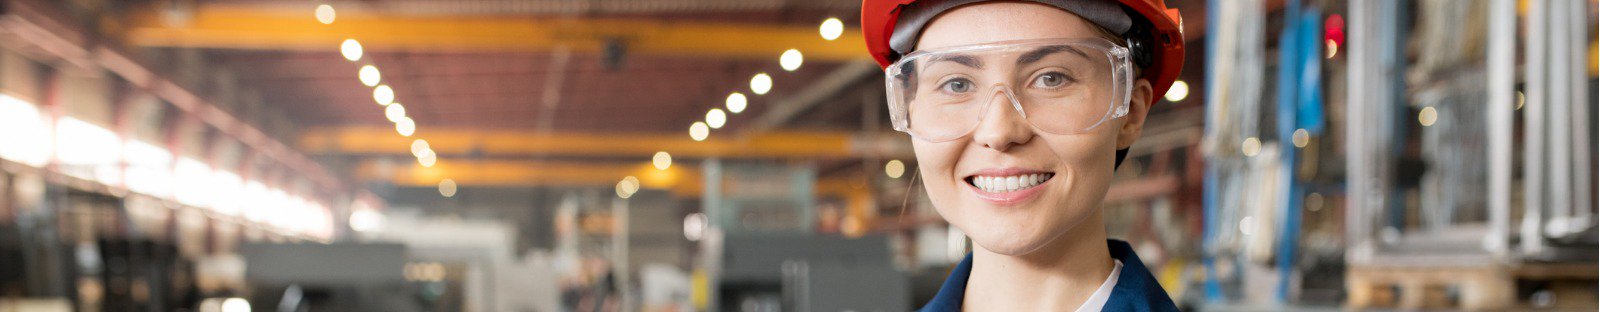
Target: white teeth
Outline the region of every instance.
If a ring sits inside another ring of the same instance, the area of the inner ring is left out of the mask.
[[[982,191],[993,193],[1001,193],[1015,191],[1030,188],[1038,185],[1050,178],[1050,174],[1027,174],[1023,175],[1002,177],[980,176],[973,177],[971,183]]]

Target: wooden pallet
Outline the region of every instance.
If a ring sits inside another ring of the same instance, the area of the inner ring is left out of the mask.
[[[1363,265],[1348,267],[1346,274],[1346,285],[1349,295],[1350,307],[1358,309],[1366,308],[1389,307],[1404,309],[1429,309],[1458,308],[1470,310],[1494,310],[1510,308],[1516,302],[1514,278],[1509,268],[1499,265],[1451,266],[1384,266]],[[1447,289],[1454,287],[1459,291],[1458,300],[1450,300]]]

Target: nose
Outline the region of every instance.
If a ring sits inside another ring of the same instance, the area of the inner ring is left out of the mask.
[[[973,134],[974,141],[984,147],[1000,152],[1004,152],[1014,146],[1027,143],[1034,135],[1032,128],[1027,123],[1019,108],[1020,106],[1002,87],[997,90],[985,105],[986,112],[981,114],[979,124]]]

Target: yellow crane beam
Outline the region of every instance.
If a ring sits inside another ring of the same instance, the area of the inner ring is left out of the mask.
[[[687,198],[695,198],[703,194],[704,181],[699,169],[691,164],[674,164],[665,170],[657,169],[647,162],[629,163],[603,163],[576,161],[465,160],[460,159],[444,159],[430,167],[423,167],[414,162],[397,162],[381,160],[366,160],[357,165],[355,173],[361,181],[385,181],[397,186],[416,187],[430,187],[438,185],[443,179],[450,179],[460,187],[607,187],[614,186],[626,176],[635,176],[640,182],[641,188],[667,190],[676,196]],[[816,191],[818,195],[846,198],[868,191],[862,177],[850,176],[824,179],[817,181]]]
[[[356,176],[363,181],[386,181],[399,186],[434,186],[447,177],[463,187],[470,186],[507,187],[512,186],[607,186],[617,184],[623,177],[634,176],[640,179],[641,187],[653,189],[669,189],[684,188],[679,192],[698,195],[700,180],[700,175],[698,171],[683,165],[675,165],[665,170],[656,169],[646,162],[628,163],[602,163],[571,161],[466,160],[462,159],[442,159],[432,167],[423,167],[413,161],[399,162],[372,160],[364,161],[356,167]]]
[[[646,162],[657,151],[666,151],[674,157],[697,158],[721,157],[726,158],[833,159],[858,158],[868,156],[887,158],[912,158],[908,137],[896,134],[861,134],[846,132],[808,131],[774,131],[746,137],[719,137],[715,135],[705,141],[694,141],[685,134],[639,133],[579,133],[563,132],[543,134],[522,130],[501,130],[433,128],[409,138],[397,135],[391,127],[373,126],[341,126],[325,128],[313,128],[302,132],[298,146],[300,150],[312,154],[409,155],[414,139],[424,139],[437,154],[448,156],[470,154],[490,156],[573,156],[636,157]]]
[[[691,22],[641,19],[505,16],[394,16],[355,11],[339,13],[334,24],[322,24],[314,18],[311,10],[293,11],[245,5],[204,4],[185,14],[163,14],[163,9],[153,8],[134,11],[123,26],[125,41],[135,46],[284,50],[337,50],[344,39],[358,39],[366,50],[437,51],[547,51],[562,48],[577,52],[599,52],[613,42],[620,43],[630,53],[703,57],[773,59],[790,48],[801,50],[808,60],[850,60],[866,58],[864,42],[858,30],[846,29],[841,37],[831,41],[821,38],[817,27],[742,23]]]

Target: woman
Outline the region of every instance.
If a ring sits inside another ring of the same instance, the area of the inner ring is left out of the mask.
[[[937,0],[867,0],[863,2],[863,28],[871,54],[885,67],[891,119],[895,129],[910,134],[927,192],[941,217],[968,234],[976,247],[956,268],[924,311],[1172,311],[1176,308],[1125,241],[1107,240],[1100,207],[1115,169],[1140,133],[1151,103],[1175,80],[1183,55],[1177,11],[1168,9],[1161,0],[1045,0],[1023,1]]]

